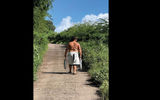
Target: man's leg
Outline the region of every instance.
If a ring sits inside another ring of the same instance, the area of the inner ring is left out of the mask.
[[[76,73],[77,66],[74,65],[73,68],[73,73]]]
[[[69,73],[71,73],[71,70],[72,66],[70,64],[69,66]]]

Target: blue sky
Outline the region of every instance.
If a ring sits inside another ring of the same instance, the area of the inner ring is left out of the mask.
[[[91,16],[95,18],[94,19],[100,15],[101,16],[105,16],[102,14],[107,14],[108,12],[108,0],[54,0],[53,4],[53,8],[48,11],[51,16],[52,16],[53,20],[53,22],[57,29],[59,26],[59,31],[57,32],[63,31],[63,30],[68,28],[74,25],[74,24],[78,22],[82,22],[83,19],[87,19],[83,17],[85,17],[85,16],[90,19],[93,19],[89,17]],[[67,25],[64,25],[65,24]],[[68,27],[67,26],[68,24]]]

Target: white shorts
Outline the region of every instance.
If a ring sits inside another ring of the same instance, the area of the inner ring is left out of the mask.
[[[78,52],[68,52],[68,61],[69,65],[80,65],[80,61],[79,57]]]

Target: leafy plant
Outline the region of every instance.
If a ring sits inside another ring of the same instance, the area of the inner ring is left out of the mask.
[[[42,60],[44,54],[47,49],[48,44],[50,39],[54,39],[51,37],[54,37],[54,30],[55,28],[52,22],[48,20],[45,20],[45,17],[50,15],[46,12],[52,7],[52,4],[53,0],[33,0],[33,31],[34,29],[33,36],[33,42],[34,40],[33,47],[33,57],[34,59],[33,66],[34,80],[36,80],[36,73],[38,69],[38,66],[41,64]]]

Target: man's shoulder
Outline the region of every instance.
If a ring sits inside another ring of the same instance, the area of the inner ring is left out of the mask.
[[[81,45],[77,42],[76,43],[77,45]]]
[[[70,44],[72,44],[72,42],[67,43]]]
[[[67,43],[70,45],[71,45],[74,43],[72,42]],[[77,42],[73,42],[77,44],[75,45],[81,45]]]

